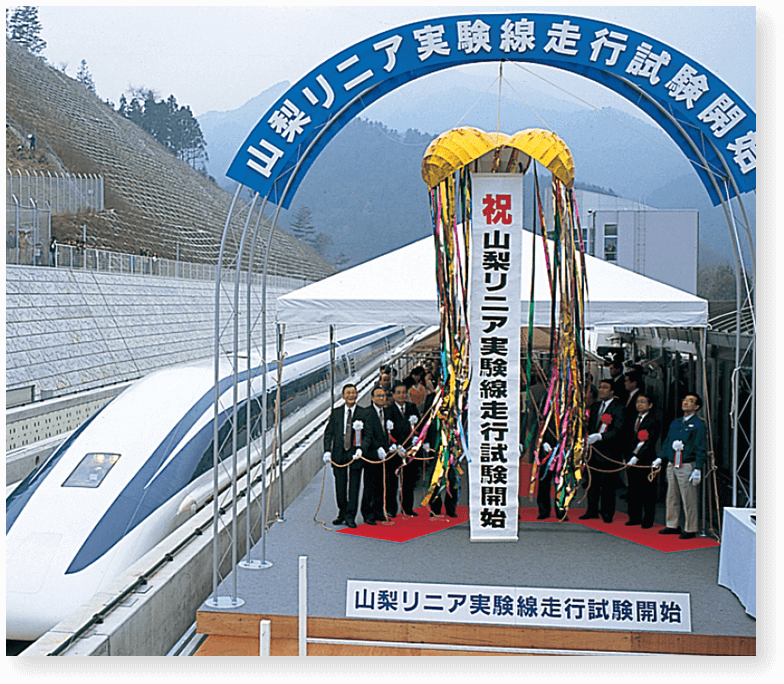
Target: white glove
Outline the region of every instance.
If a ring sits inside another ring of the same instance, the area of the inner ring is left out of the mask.
[[[387,430],[391,430],[394,428],[394,424],[392,420],[387,420],[386,423],[386,428]]]
[[[675,440],[672,444],[672,448],[674,452],[681,451],[684,449],[684,443],[680,440]]]
[[[331,459],[331,452],[325,452],[323,456],[323,462],[326,464],[330,463]]]
[[[662,460],[661,458],[657,458],[653,461],[652,466],[652,468],[656,468],[660,466],[661,466]]]
[[[632,466],[636,464],[638,461],[638,460],[637,456],[634,456],[629,460],[628,465]]]
[[[552,448],[548,443],[544,442],[542,445],[542,449],[545,453],[549,454],[552,450]]]
[[[688,481],[694,486],[698,486],[701,481],[701,473],[699,469],[694,469]]]
[[[406,452],[404,448],[400,445],[395,445],[395,447],[394,447],[398,454],[402,455],[401,456],[405,455]]]
[[[364,424],[363,421],[359,420],[355,420],[352,424],[353,429],[356,431],[360,431],[364,428]]]
[[[602,435],[599,433],[594,433],[590,435],[589,435],[587,439],[587,445],[591,445],[598,441],[602,440]]]
[[[380,459],[382,459],[382,460],[386,458],[386,454],[385,450],[381,447],[377,448],[377,453]]]
[[[358,448],[353,456],[353,460],[357,460],[361,458],[362,454],[362,453],[361,449]]]
[[[430,450],[430,444],[426,442],[423,444],[425,452],[429,452]]]
[[[418,421],[417,416],[415,415],[411,415],[409,418],[409,423],[410,423],[412,427],[416,425]]]

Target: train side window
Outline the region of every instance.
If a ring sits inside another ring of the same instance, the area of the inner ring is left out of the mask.
[[[98,453],[87,453],[61,486],[66,487],[72,487],[95,488],[99,486],[113,466],[120,458],[120,454]]]

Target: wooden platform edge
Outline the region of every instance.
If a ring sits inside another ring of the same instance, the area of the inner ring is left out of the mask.
[[[307,628],[308,637],[350,639],[407,643],[414,647],[422,643],[511,648],[670,654],[675,655],[756,656],[756,637],[743,637],[728,635],[706,635],[686,633],[648,632],[609,630],[581,630],[539,627],[514,627],[494,625],[471,625],[456,623],[431,623],[339,618],[309,617]],[[260,620],[270,620],[273,638],[298,639],[298,618],[294,616],[232,613],[219,613],[212,611],[198,611],[196,629],[199,634],[258,639]]]

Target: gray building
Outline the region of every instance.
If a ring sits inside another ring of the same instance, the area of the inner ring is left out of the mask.
[[[578,189],[576,196],[586,250],[591,255],[693,294],[697,291],[699,212],[695,210],[668,210],[658,209],[633,201]]]

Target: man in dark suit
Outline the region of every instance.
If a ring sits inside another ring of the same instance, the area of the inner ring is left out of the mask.
[[[600,514],[605,523],[612,522],[615,510],[615,500],[618,477],[617,472],[607,472],[619,469],[623,448],[623,404],[614,397],[612,380],[602,379],[598,387],[599,399],[590,408],[587,428],[588,434],[587,443],[591,450],[589,463],[591,480],[587,495],[587,511],[580,519],[598,518]]]
[[[623,376],[626,399],[624,403],[624,423],[627,433],[631,431],[638,414],[636,403],[637,398],[641,392],[645,393],[645,388],[643,382],[643,375],[641,367],[637,366],[633,366]]]
[[[344,524],[350,528],[356,528],[355,517],[357,512],[362,471],[361,451],[355,441],[356,434],[353,424],[360,419],[362,411],[356,404],[358,394],[355,384],[346,384],[342,390],[343,405],[332,410],[324,435],[324,454],[323,459],[325,464],[331,463],[333,468],[338,515],[333,521],[334,525]]]
[[[627,397],[627,393],[624,380],[623,365],[617,358],[613,358],[608,368],[610,379],[615,397],[621,404],[625,404]]]
[[[637,415],[631,422],[627,431],[625,455],[629,466],[626,471],[628,478],[627,507],[629,518],[626,526],[639,525],[646,529],[651,528],[654,522],[657,487],[657,481],[649,481],[650,467],[657,456],[656,447],[662,425],[653,410],[653,403],[644,391],[637,391],[636,396],[636,407]]]
[[[552,453],[558,442],[558,437],[555,431],[554,420],[551,416],[543,437],[537,470],[537,501],[538,513],[537,520],[542,520],[550,517],[551,507],[551,488],[556,475],[555,469],[551,468],[550,460],[554,454]],[[566,511],[560,508],[556,500],[555,505],[555,515],[558,520],[568,521]],[[535,427],[537,436],[542,423],[547,418],[542,416]],[[541,409],[544,409],[546,397],[543,397]]]
[[[397,515],[397,502],[398,480],[400,480],[401,500],[401,507],[404,514],[411,516],[417,516],[413,509],[415,485],[418,479],[419,461],[412,459],[404,465],[403,457],[405,450],[411,447],[411,437],[414,426],[418,423],[419,415],[414,403],[407,400],[407,388],[403,382],[395,382],[393,386],[393,400],[388,412],[388,420],[392,421],[393,427],[389,432],[393,449],[397,448],[398,453],[386,463],[386,512],[388,517],[393,518]]]
[[[364,424],[362,434],[361,449],[364,459],[364,485],[361,506],[361,510],[365,523],[375,525],[377,521],[385,521],[384,506],[384,464],[390,444],[386,426],[387,398],[386,390],[381,385],[375,385],[371,392],[371,405],[363,411],[360,417]]]
[[[456,467],[452,466],[447,472],[447,487],[440,492],[433,492],[427,503],[430,509],[430,517],[440,516],[443,509],[448,517],[457,518],[456,510],[459,497],[459,485]],[[419,453],[426,459],[424,469],[426,473],[424,485],[426,492],[429,488],[436,466],[436,462],[439,456],[436,448],[438,440],[438,417],[433,416],[423,443],[423,448]],[[426,398],[423,410],[423,415],[427,415],[436,397],[436,393],[431,393]]]

